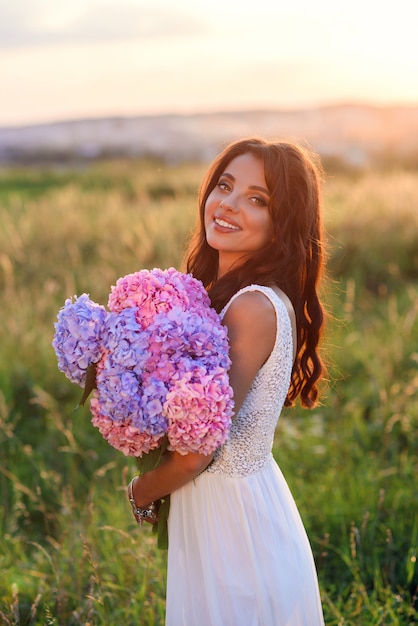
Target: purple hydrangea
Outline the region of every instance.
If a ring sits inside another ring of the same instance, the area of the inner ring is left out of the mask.
[[[101,331],[107,315],[106,308],[92,301],[87,294],[83,294],[79,297],[75,296],[74,301],[67,299],[57,315],[58,321],[54,324],[55,332],[52,344],[57,356],[59,369],[68,377],[71,382],[81,385],[85,383],[87,368],[93,363],[97,363],[102,353]]]
[[[158,447],[164,436],[168,436],[170,448],[184,454],[188,452],[211,453],[227,439],[233,412],[233,396],[227,373],[230,366],[228,338],[219,316],[210,306],[209,298],[201,282],[171,268],[167,270],[143,270],[119,279],[109,297],[110,314],[83,294],[74,304],[68,299],[59,314],[53,345],[57,354],[60,369],[74,382],[83,383],[88,364],[96,363],[96,387],[91,402],[92,422],[111,445],[127,455],[140,456]]]

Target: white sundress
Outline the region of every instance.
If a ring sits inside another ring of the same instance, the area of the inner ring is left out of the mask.
[[[296,505],[285,480],[272,455],[274,432],[289,387],[293,357],[291,324],[285,305],[272,288],[252,285],[237,292],[223,310],[224,315],[230,303],[244,291],[262,291],[276,310],[277,328],[275,345],[267,361],[260,369],[238,414],[234,419],[229,439],[216,453],[212,464],[195,479],[171,495],[168,529],[169,539],[167,581],[166,626],[320,626],[324,623],[316,572],[310,545]]]

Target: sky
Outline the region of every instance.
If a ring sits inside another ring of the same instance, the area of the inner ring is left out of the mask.
[[[321,0],[72,0],[0,0],[0,127],[91,117],[263,109],[301,108],[344,102],[362,102],[374,104],[418,104],[418,1],[410,0],[352,0],[348,2]]]

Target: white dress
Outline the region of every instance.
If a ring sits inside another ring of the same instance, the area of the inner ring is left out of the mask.
[[[272,446],[275,429],[289,386],[293,359],[291,323],[284,303],[271,288],[253,285],[236,293],[224,309],[224,315],[231,301],[244,291],[261,291],[270,299],[276,311],[277,329],[275,345],[268,359],[259,371],[238,414],[234,419],[229,439],[216,453],[212,464],[193,481],[171,494],[168,527],[169,540],[167,582],[166,626],[318,626],[324,624],[316,572],[310,545],[299,514],[286,482],[272,455]]]

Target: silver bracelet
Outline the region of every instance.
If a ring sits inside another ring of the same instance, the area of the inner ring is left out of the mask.
[[[155,502],[152,502],[145,507],[138,507],[135,501],[133,494],[133,486],[138,476],[135,476],[131,481],[128,486],[128,498],[131,504],[133,514],[139,526],[143,525],[144,520],[148,518],[149,523],[157,523],[157,506]]]

